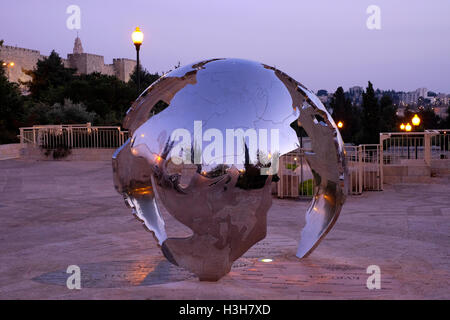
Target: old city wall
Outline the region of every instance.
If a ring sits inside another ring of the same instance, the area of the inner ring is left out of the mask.
[[[13,62],[15,66],[9,66],[7,69],[7,75],[10,81],[16,82],[23,81],[28,81],[32,79],[23,73],[23,70],[33,70],[35,67],[38,60],[46,58],[43,54],[42,56],[39,51],[35,50],[28,49],[3,45],[5,46],[0,47],[0,60],[7,63]]]
[[[103,56],[94,54],[84,53],[79,53],[75,54],[68,54],[66,59],[62,59],[65,66],[76,69],[78,74],[87,74],[95,72],[115,76],[123,81],[128,81],[136,65],[136,61],[134,60],[122,58],[114,59],[112,64],[105,64]],[[4,45],[6,46],[0,47],[0,60],[7,63],[14,62],[14,66],[7,67],[7,75],[12,82],[27,81],[32,79],[24,73],[23,70],[33,70],[40,59],[44,59],[46,56],[40,54],[40,52],[36,50],[22,48]]]

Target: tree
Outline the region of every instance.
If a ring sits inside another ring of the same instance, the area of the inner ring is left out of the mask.
[[[419,116],[421,120],[421,122],[419,128],[420,130],[429,129],[435,129],[439,127],[440,118],[439,116],[435,114],[434,110],[430,107],[425,107],[425,108],[419,111]]]
[[[363,99],[362,107],[361,130],[360,140],[359,143],[363,143],[367,144],[379,142],[380,122],[381,115],[380,111],[380,107],[374,91],[372,83],[369,81],[365,92],[362,93]]]
[[[132,102],[136,97],[136,91],[125,83],[116,77],[97,73],[85,74],[75,77],[71,83],[67,85],[64,91],[64,96],[76,103],[84,103],[88,112],[95,112],[98,116],[97,123],[102,124],[118,125],[121,121]]]
[[[93,123],[97,116],[94,112],[88,112],[82,103],[73,103],[70,99],[65,99],[64,104],[56,103],[50,106],[42,103],[33,103],[28,109],[26,123],[30,126],[37,123],[42,125],[49,124],[81,124],[89,122]]]
[[[352,142],[355,128],[356,122],[354,118],[353,107],[350,99],[346,97],[343,87],[338,87],[336,91],[333,95],[331,100],[329,106],[332,110],[332,116],[336,123],[340,121],[345,125],[340,130],[341,136],[345,142]]]
[[[147,88],[149,86],[154,82],[160,78],[160,75],[157,73],[153,73],[155,74],[150,73],[140,65],[139,69],[140,79],[140,85],[142,90]],[[128,84],[137,90],[137,67],[135,67],[133,72],[130,76],[130,80],[129,80]]]
[[[392,98],[387,95],[383,95],[379,102],[380,106],[380,115],[381,113],[380,122],[380,132],[391,132],[396,131],[397,125],[398,127],[398,122],[397,111],[392,102]]]
[[[74,77],[75,69],[65,68],[61,59],[57,53],[53,50],[49,57],[43,59],[38,61],[34,70],[28,70],[24,72],[31,77],[31,81],[24,83],[27,85],[33,99],[51,104],[64,101],[64,88],[73,81]]]
[[[16,142],[18,132],[17,128],[22,124],[24,111],[23,104],[23,98],[21,95],[18,85],[14,83],[9,82],[5,74],[5,70],[0,60],[0,144]]]
[[[450,104],[447,109],[447,116],[446,118],[442,120],[440,127],[443,129],[449,129],[450,127]]]
[[[412,118],[414,114],[413,110],[412,112],[410,107],[409,105],[405,107],[404,114],[401,122],[405,124],[410,123]]]

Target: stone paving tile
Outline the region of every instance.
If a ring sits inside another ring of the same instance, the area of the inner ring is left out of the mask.
[[[349,197],[335,226],[320,245],[307,259],[299,260],[295,255],[308,202],[275,199],[268,215],[268,236],[252,248],[234,264],[230,273],[216,283],[200,282],[189,272],[172,265],[165,260],[152,237],[133,216],[113,187],[110,162],[27,161],[14,159],[0,162],[0,299],[285,299],[449,299],[450,253],[450,180],[445,177],[432,180],[432,184],[407,184],[387,186],[383,192],[367,192],[360,196]],[[80,266],[82,274],[82,290],[68,290],[65,285],[67,277],[66,268],[72,264]],[[381,290],[368,290],[366,268],[374,264],[381,267]],[[185,237],[191,231],[163,211],[169,236]],[[260,262],[262,258],[274,259],[269,263]]]

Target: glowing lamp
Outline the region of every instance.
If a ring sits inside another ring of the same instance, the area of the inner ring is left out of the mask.
[[[135,31],[132,34],[132,40],[135,45],[141,45],[143,41],[144,37],[143,31],[142,33],[139,28],[140,27],[136,27]]]
[[[412,130],[412,127],[408,122],[405,127],[405,129],[408,133],[409,132]]]
[[[412,119],[412,123],[415,127],[416,126],[420,125],[421,120],[416,113]]]

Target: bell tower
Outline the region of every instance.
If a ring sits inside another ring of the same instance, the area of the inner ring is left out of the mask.
[[[80,54],[84,53],[81,41],[77,33],[77,36],[74,43],[73,54]]]

